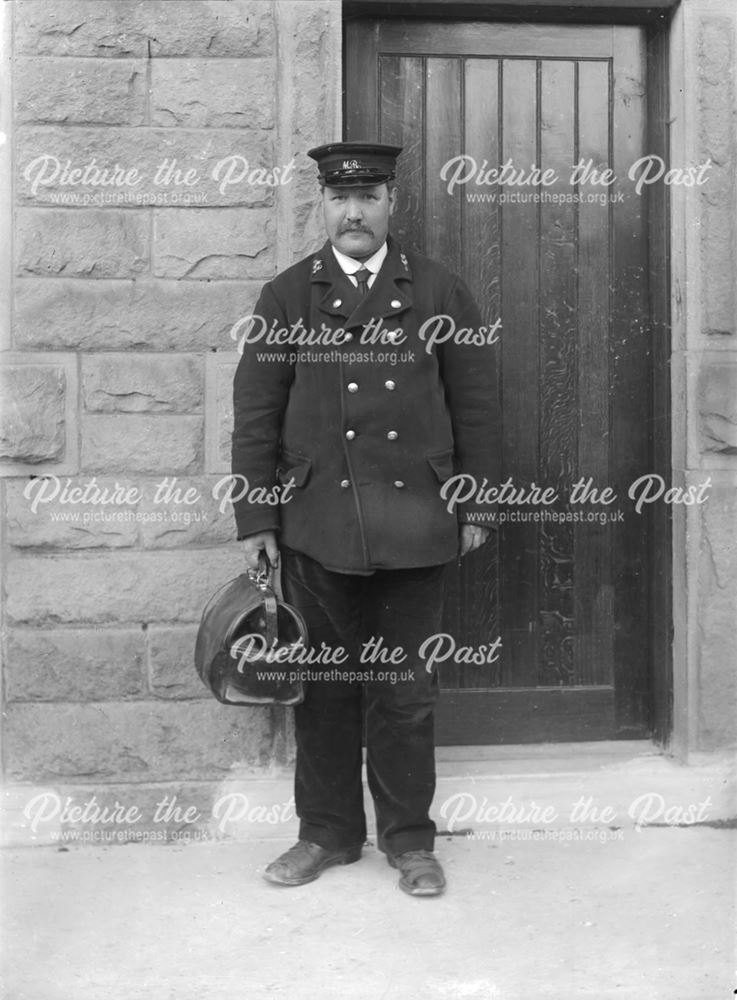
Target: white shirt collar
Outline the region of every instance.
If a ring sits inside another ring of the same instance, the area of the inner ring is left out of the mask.
[[[358,261],[342,253],[332,246],[333,252],[339,265],[344,272],[349,275],[355,274],[361,267],[365,267],[375,275],[378,273],[388,253],[388,247],[386,242],[367,260],[363,262]]]

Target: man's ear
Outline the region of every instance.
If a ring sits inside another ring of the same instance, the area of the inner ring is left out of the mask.
[[[388,188],[389,206],[389,212],[390,216],[394,214],[396,208],[397,194],[397,190],[395,185]]]

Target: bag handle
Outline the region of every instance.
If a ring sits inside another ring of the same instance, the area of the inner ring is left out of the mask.
[[[248,576],[256,585],[262,593],[264,604],[267,649],[270,649],[278,637],[278,622],[277,618],[278,606],[277,598],[273,588],[273,568],[264,551],[259,553],[257,570],[249,569]]]
[[[261,550],[258,556],[258,562],[256,570],[248,568],[247,575],[259,588],[263,590],[267,587],[271,587],[273,574],[273,568],[265,552]]]

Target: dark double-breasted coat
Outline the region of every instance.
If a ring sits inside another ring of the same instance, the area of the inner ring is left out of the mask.
[[[234,380],[234,428],[232,442],[232,471],[239,479],[234,504],[239,537],[267,530],[278,530],[280,543],[315,559],[328,569],[352,573],[432,565],[452,560],[458,552],[458,524],[490,509],[470,501],[450,512],[440,489],[457,472],[491,481],[493,445],[497,424],[496,346],[465,284],[435,261],[402,249],[389,237],[387,256],[368,294],[361,298],[340,267],[329,243],[265,284],[252,317],[238,326],[243,351]]]

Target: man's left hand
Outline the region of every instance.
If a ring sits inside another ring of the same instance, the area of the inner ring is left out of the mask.
[[[462,524],[460,527],[460,556],[463,557],[468,553],[478,548],[487,541],[489,534],[489,529],[481,526],[468,524]]]

